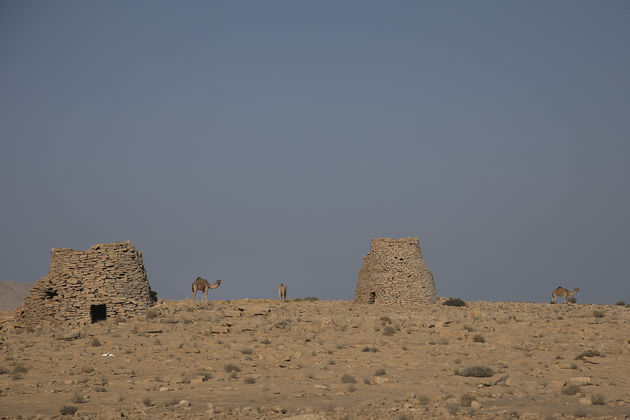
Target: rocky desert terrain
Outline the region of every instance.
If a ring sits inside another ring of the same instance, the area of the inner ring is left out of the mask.
[[[162,300],[144,315],[134,319],[113,318],[76,328],[45,325],[16,329],[5,321],[0,332],[0,418],[44,418],[70,416],[82,418],[193,418],[330,419],[513,418],[625,418],[630,412],[630,308],[619,305],[605,305],[467,302],[467,306],[428,305],[420,307],[398,307],[303,299],[285,301],[248,299],[236,301]]]

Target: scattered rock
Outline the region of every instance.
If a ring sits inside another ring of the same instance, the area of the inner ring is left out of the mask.
[[[564,385],[590,385],[591,383],[591,378],[589,377],[573,377],[569,379],[569,381]]]

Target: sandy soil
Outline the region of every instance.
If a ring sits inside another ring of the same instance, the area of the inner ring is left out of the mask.
[[[596,417],[622,419],[630,413],[630,328],[630,308],[622,306],[471,302],[465,308],[437,305],[415,308],[357,305],[347,301],[289,301],[255,300],[198,302],[186,301],[162,301],[143,318],[129,320],[111,319],[76,329],[46,326],[19,331],[3,328],[0,332],[0,414],[1,418],[60,417],[62,410],[84,418],[172,418],[360,419],[480,418],[553,418]],[[470,373],[489,377],[463,376]]]

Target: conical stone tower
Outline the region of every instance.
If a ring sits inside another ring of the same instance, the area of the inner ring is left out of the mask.
[[[155,297],[151,291],[143,262],[142,253],[127,241],[94,245],[86,251],[58,248],[52,249],[48,275],[36,282],[21,306],[16,311],[15,320],[17,324],[36,324],[41,322],[79,324],[94,322],[117,316],[126,317],[136,316],[154,305]]]
[[[354,302],[359,303],[388,304],[422,304],[437,303],[438,297],[433,277],[422,257],[418,238],[410,237],[401,239],[387,238],[376,238],[372,239],[370,252],[364,257],[363,264],[359,272]]]

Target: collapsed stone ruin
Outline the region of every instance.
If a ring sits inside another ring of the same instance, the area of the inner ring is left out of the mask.
[[[142,258],[142,253],[127,241],[94,245],[86,251],[58,248],[52,248],[48,274],[35,283],[30,292],[16,312],[16,320],[18,324],[37,324],[43,321],[54,323],[67,323],[77,325],[104,320],[110,317],[131,317],[139,314],[155,304],[156,294],[151,291]]]
[[[365,256],[359,273],[354,302],[372,304],[422,304],[437,303],[438,297],[433,277],[422,257],[418,238],[410,237],[401,239],[385,238],[376,238],[372,239],[370,252]]]

